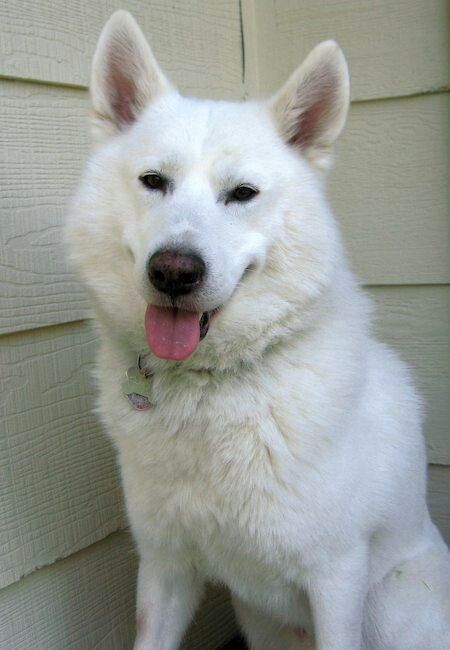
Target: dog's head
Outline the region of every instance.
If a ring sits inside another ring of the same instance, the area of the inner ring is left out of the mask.
[[[93,297],[101,324],[137,351],[152,350],[154,357],[200,367],[227,366],[254,358],[279,339],[307,325],[330,284],[340,250],[339,238],[323,197],[322,171],[330,161],[333,145],[344,124],[349,102],[348,70],[342,52],[333,41],[320,44],[274,97],[267,101],[240,103],[183,98],[162,73],[140,29],[129,14],[117,11],[103,29],[94,59],[91,83],[93,132],[96,145],[71,212],[68,231],[73,256]]]

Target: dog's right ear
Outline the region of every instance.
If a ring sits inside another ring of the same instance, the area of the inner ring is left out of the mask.
[[[92,103],[92,112],[91,116],[93,137],[96,142],[103,140],[107,137],[118,133],[129,126],[137,119],[144,108],[155,98],[172,89],[171,85],[160,69],[142,32],[131,14],[125,11],[117,11],[111,17],[102,30],[93,60],[90,87]]]

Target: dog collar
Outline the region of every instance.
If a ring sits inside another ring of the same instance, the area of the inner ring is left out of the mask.
[[[122,384],[122,391],[124,395],[133,407],[134,408],[139,411],[146,410],[153,406],[150,400],[151,394],[151,386],[150,381],[151,375],[142,368],[140,355],[139,354],[136,366],[130,366],[126,372]]]

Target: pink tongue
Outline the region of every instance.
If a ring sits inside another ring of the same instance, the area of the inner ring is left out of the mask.
[[[163,359],[178,360],[183,360],[190,356],[198,346],[200,335],[199,317],[196,313],[178,309],[164,308],[149,304],[146,311],[145,320],[145,327],[148,344],[155,355]]]

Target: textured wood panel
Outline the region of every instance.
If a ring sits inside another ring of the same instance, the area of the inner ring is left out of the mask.
[[[86,546],[124,525],[114,452],[106,436],[99,431],[93,411],[93,389],[91,375],[96,336],[86,324],[74,324],[61,328],[51,328],[0,338],[0,585],[6,585],[35,569]]]
[[[19,330],[84,318],[91,313],[86,296],[68,269],[62,244],[62,227],[68,200],[75,188],[81,171],[82,161],[88,148],[87,91],[53,88],[36,85],[11,82],[0,82],[0,109],[2,116],[2,146],[0,150],[0,272],[2,280],[0,288],[0,333]]]
[[[338,41],[350,64],[353,99],[365,99],[405,95],[438,89],[449,85],[448,52],[448,8],[446,0],[365,0],[266,0],[249,0],[256,8],[256,21],[254,26],[258,47],[258,68],[256,72],[261,92],[266,93],[274,91],[300,63],[317,43],[330,38]]]
[[[131,650],[133,646],[135,609],[135,587],[137,563],[129,535],[124,532],[120,532],[68,558],[36,572],[17,583],[0,591],[0,650],[91,650]],[[236,627],[226,592],[210,589],[183,646],[183,650],[215,650],[232,637]]]
[[[337,146],[336,165],[329,178],[329,192],[331,204],[340,222],[354,268],[366,284],[408,284],[450,282],[449,175],[449,94],[438,95],[357,104],[352,106],[347,128]]]
[[[122,532],[110,536],[106,539],[68,558],[35,572],[15,584],[0,590],[0,650],[95,650],[131,650],[134,633],[134,599],[136,568],[136,561],[128,533]]]
[[[117,9],[127,9],[133,13],[149,40],[157,57],[171,78],[187,93],[212,95],[220,97],[239,97],[242,93],[242,54],[238,0],[175,0],[168,2],[161,0],[103,0],[92,2],[77,0],[67,3],[62,0],[42,0],[38,2],[1,0],[0,4],[2,19],[0,27],[0,74],[21,78],[87,86],[90,63],[99,34],[108,17]]]
[[[382,287],[370,289],[370,293],[375,300],[377,308],[377,317],[375,329],[380,339],[392,345],[404,360],[412,367],[417,384],[425,400],[426,415],[425,432],[427,440],[429,462],[443,464],[450,464],[450,311],[450,286],[427,286],[425,287]]]
[[[430,510],[433,520],[440,530],[447,544],[450,549],[450,467],[430,465],[428,477],[428,499]]]

